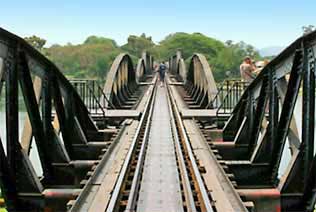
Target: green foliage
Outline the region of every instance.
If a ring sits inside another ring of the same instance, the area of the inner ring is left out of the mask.
[[[91,36],[89,36],[84,42],[84,44],[103,44],[108,46],[112,46],[113,48],[117,48],[118,46],[114,40],[103,37]]]
[[[65,46],[54,45],[46,50],[45,48],[45,53],[67,76],[77,78],[100,78],[104,79],[107,72],[111,64],[115,58],[121,51],[113,40],[105,38],[90,36],[83,44],[77,45],[73,45],[69,44]]]
[[[230,73],[228,77],[239,77],[239,66],[245,56],[251,56],[254,60],[262,59],[254,47],[243,42],[235,43],[231,40],[224,42],[206,36],[200,33],[188,34],[190,33],[177,32],[179,33],[170,34],[157,45],[153,42],[151,37],[147,37],[144,33],[140,36],[130,35],[126,44],[119,47],[114,40],[105,37],[89,36],[82,44],[76,45],[69,43],[63,46],[59,45],[52,45],[50,48],[42,49],[42,52],[47,56],[68,76],[74,78],[96,78],[104,81],[107,72],[116,56],[122,52],[127,52],[131,57],[135,66],[139,57],[143,51],[147,51],[153,55],[155,59],[159,61],[166,60],[171,56],[175,54],[176,50],[181,50],[187,64],[189,63],[191,56],[195,53],[200,53],[205,55],[211,67],[217,81],[221,81],[227,77],[226,73]],[[41,49],[39,40],[36,36],[28,40],[31,43]]]
[[[200,53],[205,55],[211,67],[215,77],[216,81],[221,81],[228,77],[225,75],[230,72],[229,77],[239,77],[239,66],[245,56],[249,56],[256,60],[261,59],[259,54],[254,47],[243,42],[235,43],[231,40],[229,40],[224,43],[215,39],[206,36],[200,33],[195,33],[191,34],[185,33],[176,33],[168,35],[168,36],[150,51],[158,60],[165,60],[171,56],[174,55],[176,50],[181,50],[182,56],[186,59],[186,63],[189,64],[189,57],[196,53]]]
[[[34,35],[32,36],[23,38],[25,39],[23,40],[25,40],[31,45],[35,48],[39,50],[41,50],[44,46],[46,44],[46,40],[41,38]]]
[[[153,49],[153,53],[159,60],[163,59],[168,58],[173,55],[174,55],[176,50],[181,50],[183,57],[186,58],[190,57],[194,53],[200,53],[204,54],[208,57],[215,57],[220,50],[224,48],[224,44],[221,42],[212,38],[210,38],[200,33],[195,33],[191,34],[185,33],[180,32],[180,33],[171,34],[167,36],[164,40],[160,42],[160,44]]]
[[[230,40],[225,42],[225,48],[222,49],[215,58],[210,58],[209,61],[210,64],[213,68],[214,74],[217,81],[221,81],[227,77],[226,74],[229,73],[229,77],[234,77],[232,78],[240,77],[239,67],[242,61],[245,56],[249,56],[255,60],[260,60],[261,58],[259,54],[255,49],[254,47],[243,42],[240,42],[235,44]]]
[[[155,45],[153,42],[151,37],[146,37],[145,33],[144,33],[140,36],[130,35],[128,38],[128,43],[122,46],[122,50],[129,52],[131,55],[135,55],[137,57],[141,57],[142,52],[150,50]]]

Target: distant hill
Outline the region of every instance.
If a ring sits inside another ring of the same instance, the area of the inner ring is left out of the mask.
[[[269,47],[268,47],[260,49],[259,50],[260,55],[264,57],[271,56],[275,56],[279,54],[285,47],[279,46],[271,46]]]

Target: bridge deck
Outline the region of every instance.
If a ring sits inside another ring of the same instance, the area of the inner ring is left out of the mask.
[[[314,211],[316,204],[315,107],[315,71],[316,31],[308,33],[298,39],[266,65],[251,83],[237,80],[226,80],[218,85],[205,56],[196,53],[192,56],[188,68],[180,52],[170,58],[166,79],[166,87],[157,87],[157,74],[153,72],[154,59],[144,52],[135,69],[130,56],[124,53],[117,56],[108,72],[104,86],[100,87],[98,80],[76,79],[70,82],[54,64],[20,37],[0,28],[0,101],[5,100],[3,114],[5,126],[0,131],[0,155],[0,187],[1,193],[0,210],[23,212],[42,211],[78,212],[95,211],[120,212],[165,211],[219,212]]]
[[[166,93],[166,89],[159,87],[157,91],[149,137],[148,146],[142,179],[137,210],[138,212],[149,211],[153,212],[158,211],[183,211],[179,178],[179,174],[177,168],[175,152],[170,122],[170,114],[168,109],[168,105]]]

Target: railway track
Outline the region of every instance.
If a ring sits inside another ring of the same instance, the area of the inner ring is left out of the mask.
[[[295,41],[267,65],[247,88],[237,80],[227,80],[218,88],[211,69],[205,56],[197,53],[192,56],[188,68],[180,51],[170,58],[166,87],[157,87],[157,76],[153,75],[154,58],[144,52],[135,69],[131,56],[122,53],[115,58],[102,88],[92,80],[75,80],[72,84],[54,64],[20,37],[0,28],[0,73],[2,80],[0,87],[5,89],[5,138],[0,148],[0,184],[3,200],[0,207],[5,206],[8,211],[113,211],[117,212],[194,211],[238,212],[271,211],[312,211],[315,207],[315,170],[316,158],[314,150],[315,88],[315,45],[316,31],[306,34]],[[20,103],[26,107],[25,117],[19,110]],[[22,133],[19,122],[26,117]],[[301,114],[295,111],[297,105],[302,105]],[[37,168],[43,172],[38,177]],[[282,165],[287,164],[284,173]],[[23,93],[23,100],[18,96]]]
[[[116,212],[175,211],[191,212],[218,211],[247,211],[237,193],[225,194],[234,188],[227,177],[227,181],[219,180],[212,171],[212,166],[206,166],[199,150],[203,150],[203,154],[209,160],[209,152],[205,152],[201,146],[197,148],[195,135],[204,135],[199,127],[188,126],[187,120],[182,119],[175,96],[168,83],[163,88],[154,83],[147,91],[142,114],[139,120],[127,119],[123,122],[99,156],[99,161],[94,165],[81,182],[82,188],[78,197],[68,202],[68,211],[99,211]],[[201,133],[192,133],[193,128]],[[220,164],[215,173],[220,173]],[[203,140],[202,136],[197,140]],[[222,178],[226,177],[224,172]],[[224,189],[219,187],[225,185]]]
[[[181,120],[186,131],[187,137],[192,148],[194,156],[199,163],[199,167],[202,172],[202,178],[207,189],[210,193],[215,211],[253,211],[253,202],[249,201],[244,201],[236,191],[238,187],[233,174],[230,172],[229,168],[224,161],[218,151],[214,146],[212,142],[217,139],[222,139],[220,137],[216,138],[213,133],[212,138],[209,132],[214,130],[214,120],[210,119],[212,121],[186,118],[187,119],[182,120],[179,114],[179,120]],[[172,99],[178,107],[184,108],[187,106],[197,106],[192,104],[193,100],[189,97],[183,98],[183,95],[186,96],[183,90],[174,89],[170,89],[170,94],[174,95]]]
[[[141,122],[141,127],[138,133],[135,143],[130,151],[121,172],[120,177],[113,192],[112,198],[106,211],[209,211],[214,211],[212,205],[211,198],[206,190],[198,168],[186,137],[184,129],[179,120],[179,115],[171,101],[167,89],[158,87],[154,95],[154,99],[148,109],[148,114],[144,116]]]
[[[112,157],[118,157],[119,153],[119,142],[115,142],[116,146],[114,144],[110,146],[111,150],[104,154],[100,163],[96,167],[91,177],[86,183],[80,196],[74,201],[70,211],[92,211],[96,209],[100,211],[119,211],[117,212],[137,211],[216,211],[209,192],[207,191],[200,173],[200,169],[193,153],[178,111],[171,97],[167,87],[161,87],[155,86],[141,118],[137,123],[137,127],[132,134],[133,138],[129,146],[125,146],[128,150],[122,160],[117,177],[111,179],[115,182],[112,188],[108,188],[111,192],[105,192],[106,190],[103,184],[107,183],[110,178],[106,178],[106,172],[110,172],[114,169],[107,169],[108,164]],[[121,129],[121,135],[117,136],[118,141],[126,129]],[[92,199],[94,201],[86,201]]]

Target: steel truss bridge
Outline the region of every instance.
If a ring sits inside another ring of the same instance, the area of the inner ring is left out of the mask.
[[[315,73],[316,31],[300,37],[268,64],[251,84],[235,80],[216,84],[210,67],[205,57],[194,53],[188,66],[179,51],[169,59],[169,66],[164,87],[159,85],[157,73],[153,72],[154,58],[144,52],[135,67],[128,54],[118,54],[107,75],[104,86],[93,80],[79,79],[69,81],[53,63],[19,37],[0,28],[0,101],[4,101],[6,126],[0,147],[0,187],[3,200],[0,204],[9,211],[99,211],[132,212],[201,211],[228,212],[315,211],[316,193],[315,120]],[[21,121],[20,104],[26,108],[26,119]],[[36,162],[31,154],[38,156]]]

